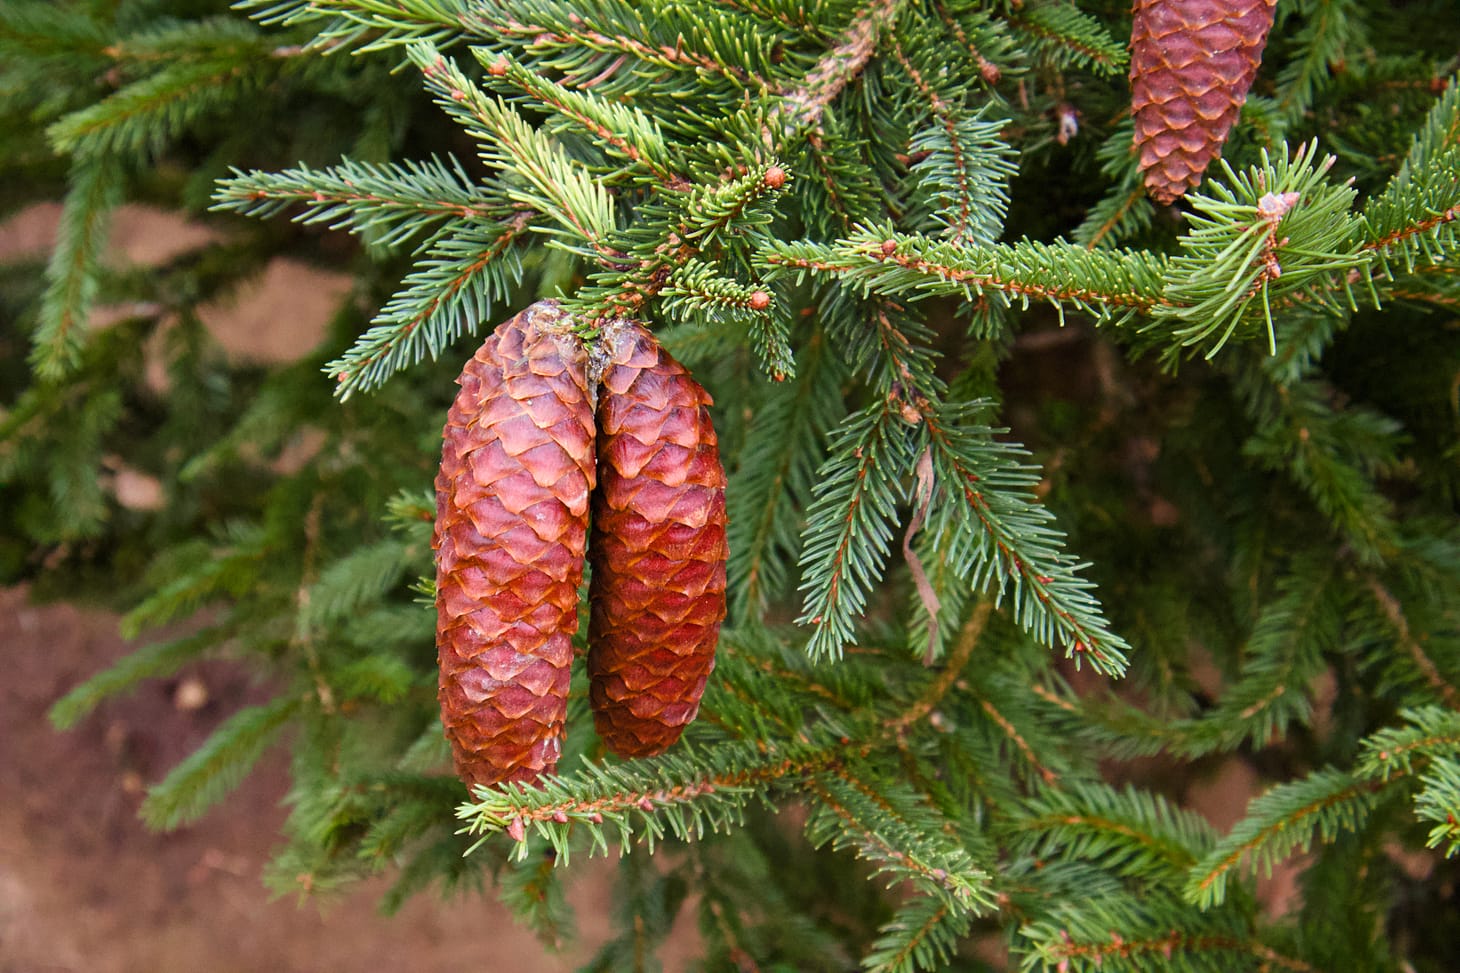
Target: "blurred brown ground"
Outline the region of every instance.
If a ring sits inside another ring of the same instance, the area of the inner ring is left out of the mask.
[[[0,774],[6,796],[0,803],[0,973],[169,973],[173,971],[298,973],[360,969],[388,971],[566,971],[584,961],[609,934],[610,862],[574,862],[570,896],[581,926],[578,946],[562,955],[549,954],[491,897],[461,896],[445,904],[432,894],[417,895],[395,918],[382,918],[375,908],[386,885],[382,879],[319,901],[272,899],[260,878],[286,812],[280,803],[287,789],[285,748],[276,748],[229,799],[193,826],[165,834],[149,833],[136,816],[144,789],[200,744],[215,725],[239,707],[268,697],[235,663],[211,662],[192,666],[178,678],[148,682],[131,694],[106,702],[76,729],[60,734],[46,721],[46,710],[61,694],[127,652],[114,615],[63,605],[33,606],[23,589],[0,590],[0,638],[7,676],[0,686]],[[663,954],[666,970],[684,969],[687,944],[680,936]]]

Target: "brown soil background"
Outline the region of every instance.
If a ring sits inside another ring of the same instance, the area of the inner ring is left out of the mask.
[[[575,860],[569,895],[581,926],[577,944],[560,954],[549,953],[490,896],[462,896],[445,902],[430,894],[417,895],[392,919],[376,911],[386,880],[371,880],[342,894],[306,901],[271,897],[260,877],[287,811],[280,803],[288,787],[285,748],[275,748],[232,796],[195,825],[167,833],[150,833],[136,816],[145,788],[204,741],[215,725],[242,706],[269,697],[237,664],[213,662],[194,665],[174,679],[148,682],[132,694],[108,701],[73,731],[58,733],[45,718],[51,704],[76,684],[130,651],[110,613],[59,605],[32,605],[24,588],[0,590],[0,641],[8,666],[0,694],[0,774],[7,795],[0,803],[0,973],[266,973],[366,970],[456,973],[465,970],[557,973],[574,969],[610,936],[611,862]],[[694,945],[686,928],[661,953],[666,970],[684,969]]]

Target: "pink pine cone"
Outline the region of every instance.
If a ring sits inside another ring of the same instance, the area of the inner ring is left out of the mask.
[[[651,756],[670,747],[694,717],[714,662],[719,630],[726,611],[726,547],[725,478],[708,409],[710,396],[643,326],[627,321],[612,324],[601,341],[607,360],[599,399],[598,487],[594,495],[591,546],[590,696],[597,731],[610,750],[625,757]]]
[[[1217,156],[1236,121],[1259,68],[1267,36],[1273,24],[1275,0],[1136,0],[1131,42],[1132,111],[1135,119],[1135,144],[1148,193],[1159,203],[1170,204],[1200,183],[1204,171]]]
[[[581,342],[567,330],[568,319],[554,302],[538,302],[499,326],[466,365],[445,425],[442,461],[436,481],[437,636],[441,717],[459,775],[468,786],[532,780],[554,770],[561,749],[572,656],[571,638],[577,627],[577,591],[582,580],[590,496],[595,480],[593,409],[586,379],[586,356]]]

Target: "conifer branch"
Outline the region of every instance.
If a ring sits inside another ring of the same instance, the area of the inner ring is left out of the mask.
[[[1066,303],[1104,322],[1122,323],[1135,313],[1149,313],[1160,307],[1177,307],[1160,293],[1164,265],[1160,258],[1138,251],[1094,251],[1069,244],[1043,244],[1030,241],[987,247],[955,247],[923,237],[877,228],[863,228],[835,246],[808,242],[766,244],[757,255],[757,262],[773,277],[791,274],[799,279],[809,274],[832,277],[866,293],[916,298],[939,295],[959,296],[971,304],[988,293],[1007,306],[1015,301],[1044,300],[1061,307]]]
[[[910,465],[909,443],[903,418],[888,399],[850,417],[829,445],[831,457],[820,471],[803,539],[804,607],[798,622],[816,627],[806,650],[812,657],[837,656],[854,635],[854,620],[862,615],[868,593],[889,557],[896,503],[903,497],[897,480]]]
[[[826,109],[862,71],[876,51],[882,37],[898,16],[903,0],[867,0],[856,12],[840,43],[827,51],[796,87],[782,92],[784,100],[778,104],[775,114],[767,122],[764,134],[766,148],[777,155],[784,151],[782,147],[793,133],[816,129]]]
[[[476,20],[471,16],[476,4],[470,0],[235,0],[234,6],[265,25],[287,27],[321,20],[309,48],[354,48],[363,53],[409,43],[422,42],[445,48],[471,32]]]
[[[489,97],[463,74],[457,65],[427,46],[411,46],[410,57],[424,75],[439,104],[474,137],[484,142],[483,158],[522,179],[527,185],[504,181],[503,188],[509,197],[556,220],[567,230],[572,240],[568,247],[586,243],[585,257],[613,260],[621,256],[610,249],[607,240],[616,227],[615,208],[606,188],[540,131],[529,125],[519,114],[500,101]]]
[[[675,192],[690,188],[690,181],[680,172],[683,162],[665,139],[656,122],[641,111],[630,106],[595,97],[590,93],[573,90],[538,75],[509,55],[476,48],[474,54],[487,70],[487,80],[496,86],[519,90],[547,110],[555,113],[565,122],[586,133],[605,150],[644,170],[658,184]]]
[[[429,355],[434,359],[456,338],[487,318],[494,301],[504,300],[511,286],[520,278],[521,266],[512,256],[513,250],[538,217],[534,210],[519,207],[513,215],[493,221],[476,221],[444,236],[426,251],[415,270],[402,281],[402,288],[377,315],[371,325],[341,357],[326,364],[325,371],[337,381],[336,393],[343,399],[357,392],[378,388],[395,373]]]
[[[242,781],[266,749],[294,716],[302,704],[300,698],[285,696],[266,704],[242,709],[214,731],[205,744],[173,769],[165,779],[151,788],[141,807],[141,816],[153,828],[168,829],[196,820]]]
[[[226,642],[235,626],[223,624],[209,626],[190,636],[153,642],[132,652],[113,665],[96,673],[54,703],[48,712],[48,717],[57,730],[71,729],[92,712],[104,699],[118,695],[148,679],[164,678],[171,675],[193,660]]]
[[[1394,630],[1400,644],[1412,660],[1429,686],[1450,708],[1460,710],[1460,689],[1447,680],[1412,632],[1402,606],[1397,598],[1375,577],[1369,575],[1365,583],[1386,618]]]
[[[842,369],[838,368],[823,331],[816,331],[801,351],[798,371],[793,379],[769,388],[754,415],[747,434],[754,447],[743,451],[735,481],[738,488],[727,495],[729,557],[727,567],[732,616],[744,620],[760,616],[773,598],[786,590],[797,551],[803,510],[809,505],[819,454],[827,436],[840,418]]]
[[[1408,726],[1382,728],[1363,740],[1363,754],[1359,762],[1360,773],[1370,778],[1387,779],[1395,773],[1412,774],[1432,760],[1442,760],[1460,753],[1460,712],[1434,705],[1404,709],[1399,716]]]
[[[992,245],[1001,233],[1008,203],[1006,182],[1017,170],[1010,160],[1012,152],[997,136],[1005,122],[984,122],[980,113],[969,115],[958,105],[943,97],[894,38],[891,45],[895,59],[927,102],[936,124],[913,138],[908,148],[910,156],[922,158],[910,170],[920,183],[937,187],[932,193],[920,185],[919,193],[942,197],[932,216],[946,228],[950,244]]]
[[[1010,18],[1011,25],[1043,42],[1041,49],[1058,63],[1089,67],[1103,74],[1114,75],[1124,70],[1128,59],[1125,46],[1110,36],[1109,32],[1091,16],[1065,0],[1051,2],[1015,9]]]
[[[1286,118],[1296,121],[1309,111],[1316,96],[1331,83],[1334,66],[1342,63],[1369,44],[1365,10],[1353,0],[1310,0],[1297,8],[1303,18],[1302,26],[1295,32],[1294,41],[1298,56],[1292,58],[1277,77],[1276,106]]]
[[[1238,953],[1261,961],[1263,969],[1289,970],[1295,973],[1320,973],[1315,967],[1299,959],[1282,954],[1258,940],[1234,936],[1194,934],[1173,930],[1164,934],[1141,938],[1128,938],[1115,931],[1102,940],[1076,939],[1072,937],[1043,951],[1043,958],[1048,962],[1054,962],[1061,971],[1099,971],[1108,963],[1115,969],[1117,963],[1129,963],[1128,969],[1151,969],[1150,961],[1169,962],[1173,956],[1191,957],[1206,954],[1218,954],[1209,958],[1211,963],[1223,964],[1229,961],[1217,957],[1221,954]],[[1209,969],[1221,969],[1226,967],[1218,965],[1202,967]]]
[[[48,134],[57,152],[79,155],[157,156],[169,142],[201,118],[239,100],[258,87],[276,67],[268,60],[250,59],[246,50],[227,56],[192,61],[180,60],[124,87],[94,105],[68,115],[50,127]]]
[[[888,788],[870,796],[857,782],[835,771],[815,777],[805,783],[805,790],[817,799],[813,814],[807,825],[808,836],[815,847],[829,844],[838,849],[851,849],[874,866],[874,873],[889,876],[893,881],[909,879],[925,892],[962,912],[983,912],[992,905],[988,874],[973,864],[966,851],[939,832],[919,825],[926,824],[903,817],[887,800]]]
[[[993,610],[993,601],[980,599],[960,630],[952,648],[944,659],[943,668],[918,697],[902,714],[888,724],[889,733],[900,734],[930,715],[955,684],[972,657]]]
[[[426,162],[372,164],[344,160],[340,165],[318,170],[306,166],[275,172],[244,172],[234,168],[232,177],[218,181],[213,210],[236,212],[250,217],[269,218],[302,203],[303,210],[293,218],[304,225],[320,225],[367,235],[376,246],[391,247],[438,228],[442,222],[456,219],[499,220],[521,211],[522,206],[503,199],[494,199],[470,179],[457,159],[433,160]]]
[[[749,88],[764,93],[774,58],[766,38],[746,29],[746,22],[729,15],[714,22],[687,16],[684,7],[670,0],[649,0],[635,5],[605,1],[589,9],[571,9],[523,0],[503,0],[491,5],[476,4],[468,17],[474,32],[489,37],[515,40],[537,58],[559,53],[557,60],[574,82],[583,87],[602,82],[607,75],[619,73],[615,64],[604,69],[603,57],[627,57],[662,71],[685,72],[726,81],[737,91]],[[645,73],[624,71],[625,76]]]
[[[921,969],[935,969],[947,963],[955,953],[958,940],[965,935],[970,925],[971,915],[957,912],[934,896],[913,896],[902,903],[893,917],[878,930],[880,934],[864,958],[862,967],[870,973],[909,973]]]
[[[98,291],[98,266],[109,228],[111,215],[122,198],[123,168],[114,160],[97,157],[75,159],[71,171],[71,183],[63,203],[58,240],[46,269],[47,285],[41,306],[40,321],[32,340],[31,364],[41,376],[54,379],[66,374],[80,363],[86,323]]]
[[[1151,880],[1160,875],[1172,880],[1181,878],[1214,843],[1213,830],[1196,813],[1176,807],[1164,799],[1130,787],[1118,790],[1103,784],[1079,782],[1058,790],[1050,789],[1029,801],[1029,816],[1009,823],[1019,845],[1041,858],[1093,859],[1104,869],[1128,878]]]
[[[940,21],[950,34],[969,56],[977,68],[981,79],[987,84],[995,85],[1002,79],[1004,72],[997,63],[988,59],[983,51],[976,45],[963,25],[953,16],[944,2],[935,2],[934,7]],[[981,25],[988,23],[981,18]]]
[[[745,806],[753,799],[763,800],[766,788],[808,778],[847,757],[849,750],[839,742],[828,745],[790,744],[777,746],[736,743],[717,746],[709,764],[699,764],[691,748],[631,768],[588,763],[574,780],[545,776],[535,789],[513,785],[477,790],[474,801],[460,805],[456,816],[467,822],[463,832],[484,836],[504,831],[516,841],[515,857],[526,855],[528,827],[547,840],[565,865],[570,853],[569,836],[575,824],[587,832],[593,851],[608,852],[607,829],[614,829],[620,849],[627,850],[636,834],[650,849],[669,832],[682,840],[739,824]]]
[[[1334,769],[1324,769],[1292,783],[1278,785],[1252,802],[1245,818],[1190,871],[1185,891],[1187,900],[1204,908],[1222,903],[1226,897],[1226,887],[1232,872],[1247,860],[1249,867],[1270,870],[1272,863],[1296,850],[1307,850],[1316,834],[1331,842],[1339,831],[1356,831],[1378,801],[1380,794],[1403,774],[1394,774],[1387,780],[1361,779]]]
[[[1382,193],[1371,198],[1363,208],[1361,237],[1363,250],[1376,254],[1381,272],[1389,275],[1391,263],[1396,262],[1412,273],[1417,267],[1440,264],[1460,243],[1460,230],[1455,223],[1460,217],[1460,75],[1450,78],[1428,115],[1425,124],[1414,137],[1403,164]]]
[[[1370,257],[1353,246],[1359,220],[1351,211],[1354,189],[1330,184],[1323,178],[1335,159],[1317,160],[1316,141],[1289,155],[1286,148],[1275,160],[1264,150],[1261,164],[1239,175],[1223,162],[1227,182],[1208,181],[1209,194],[1193,196],[1192,231],[1182,237],[1182,251],[1170,261],[1162,305],[1154,310],[1149,328],[1173,339],[1170,355],[1179,346],[1207,345],[1205,358],[1213,358],[1244,322],[1264,323],[1270,354],[1277,353],[1272,311],[1278,301],[1299,299],[1315,307],[1337,308],[1335,294],[1348,273],[1366,267]]]
[[[1039,641],[1052,647],[1065,640],[1068,655],[1091,662],[1098,671],[1117,676],[1125,669],[1125,641],[1110,630],[1091,591],[1091,583],[1078,577],[1079,568],[1059,552],[1061,536],[1050,524],[1051,514],[1031,499],[1018,496],[1030,487],[1033,477],[1014,462],[1008,447],[982,437],[967,411],[949,408],[944,413],[928,412],[922,415],[941,488],[964,500],[963,523],[979,532],[971,551],[969,579],[974,588],[992,589],[998,601],[1011,578],[1014,583],[1015,618]]]

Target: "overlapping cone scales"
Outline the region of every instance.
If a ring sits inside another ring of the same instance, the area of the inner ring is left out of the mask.
[[[618,321],[605,332],[603,346],[608,358],[598,396],[599,478],[593,504],[589,652],[590,695],[598,732],[611,751],[626,757],[658,754],[674,743],[698,711],[725,611],[726,559],[725,478],[703,388],[640,325]]]
[[[1274,19],[1274,0],[1136,0],[1131,45],[1132,109],[1135,121],[1135,142],[1148,193],[1160,203],[1169,204],[1200,182],[1204,171],[1216,157],[1236,121],[1260,65],[1263,49]]]
[[[459,775],[468,785],[531,780],[554,769],[561,747],[572,656],[571,637],[577,626],[577,590],[582,580],[590,494],[594,484],[594,424],[582,344],[563,330],[566,319],[553,302],[540,302],[500,325],[466,366],[445,426],[442,461],[436,484],[437,635],[441,716]]]

